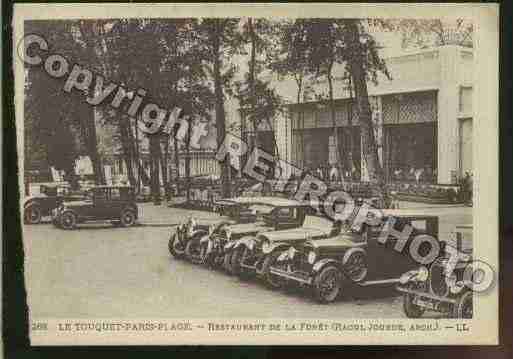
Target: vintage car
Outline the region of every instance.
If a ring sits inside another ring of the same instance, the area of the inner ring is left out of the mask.
[[[413,238],[420,234],[428,234],[437,239],[438,233],[438,216],[394,216],[396,221],[394,228],[401,229],[407,224],[412,226],[412,231],[406,242],[403,252],[398,252],[394,249],[397,243],[398,239],[389,235],[384,245],[377,240],[384,225],[369,226],[364,224],[358,228],[352,227],[345,223],[341,227],[340,231],[326,239],[311,238],[301,244],[296,244],[280,252],[269,271],[269,277],[282,284],[288,281],[312,288],[314,299],[321,303],[333,302],[340,294],[354,286],[391,285],[398,283],[400,276],[405,272],[419,266],[406,252]],[[383,224],[389,219],[385,215]],[[427,249],[422,247],[419,251],[423,252]]]
[[[289,247],[294,244],[298,244],[310,239],[324,239],[329,238],[337,233],[340,229],[339,223],[328,220],[327,218],[315,215],[306,215],[304,220],[301,226],[296,228],[260,233],[255,236],[250,236],[244,237],[234,243],[234,253],[231,261],[234,272],[243,278],[256,274],[262,278],[266,284],[272,288],[280,288],[283,282],[270,273],[270,269],[284,249]]]
[[[446,252],[428,266],[423,266],[404,273],[397,288],[403,295],[403,309],[406,316],[410,318],[420,318],[426,310],[436,311],[449,318],[462,318],[471,319],[473,315],[473,292],[465,285],[464,274],[465,268],[472,260],[472,225],[458,225],[455,230],[456,243],[447,243],[453,245],[459,252],[467,255],[465,259],[459,260],[450,276],[446,275],[445,267],[450,256]]]
[[[192,217],[188,218],[186,222],[179,224],[171,233],[168,243],[168,249],[171,255],[177,259],[186,258],[197,264],[203,263],[199,253],[199,241],[206,236],[215,228],[218,228],[224,225],[239,223],[250,223],[256,221],[256,216],[247,207],[252,203],[250,198],[235,198],[233,199],[220,199],[214,203],[214,211],[218,213],[219,217],[208,219],[197,219]]]
[[[57,208],[52,211],[52,223],[56,226],[65,229],[74,229],[77,224],[92,221],[105,221],[110,220],[113,225],[120,225],[126,227],[134,225],[138,217],[138,207],[135,201],[135,194],[133,188],[128,186],[96,186],[87,191],[85,199],[73,201],[65,201]]]
[[[234,273],[235,267],[232,266],[232,258],[237,249],[238,240],[244,238],[252,238],[258,233],[295,228],[302,225],[305,217],[307,207],[299,202],[292,200],[275,197],[241,197],[238,201],[251,201],[251,205],[246,208],[254,217],[254,221],[250,223],[242,223],[232,224],[222,223],[215,225],[210,228],[209,235],[202,238],[199,243],[199,247],[196,250],[202,262],[210,266],[216,266],[223,264],[226,270],[230,273]]]
[[[72,192],[68,184],[42,184],[40,187],[40,193],[37,195],[31,196],[24,201],[24,224],[35,224],[40,223],[42,217],[51,216],[52,210],[60,206],[63,201],[70,201],[84,199],[84,193]]]

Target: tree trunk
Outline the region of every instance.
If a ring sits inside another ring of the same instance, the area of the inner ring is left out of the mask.
[[[212,39],[214,62],[214,76],[215,98],[216,125],[217,127],[217,146],[219,149],[224,140],[226,129],[224,103],[224,97],[221,78],[221,69],[222,65],[220,56],[221,38],[223,30],[222,19],[215,19],[215,27]],[[222,195],[224,197],[230,197],[230,166],[229,153],[222,162],[221,160],[221,173]]]
[[[333,87],[332,68],[333,64],[330,64],[328,70],[327,77],[329,89],[329,101],[330,113],[334,135],[335,145],[336,158],[335,160],[339,173],[343,173],[343,165],[342,167],[343,155],[341,149],[341,145],[338,130],[336,124],[336,113],[334,101]]]
[[[86,139],[88,151],[92,163],[95,180],[95,183],[98,185],[105,184],[105,180],[100,157],[98,150],[96,127],[95,123],[96,121],[96,113],[97,109],[93,106],[91,120],[86,122],[85,126],[87,127],[87,139]]]
[[[127,174],[128,180],[132,186],[135,185],[135,180],[133,168],[133,155],[131,143],[130,128],[130,124],[128,118],[124,117],[119,119],[119,127],[123,156],[124,161],[126,165],[127,170]]]
[[[353,98],[352,83],[351,76],[348,76],[349,80],[349,92],[350,92],[348,108],[348,126],[349,130],[348,145],[349,150],[348,157],[348,161],[347,161],[349,169],[349,173],[352,173],[352,168],[354,167],[356,168],[354,161],[353,135],[353,104],[354,100]],[[360,171],[361,173],[361,168]]]
[[[173,140],[174,146],[174,157],[176,173],[175,181],[176,185],[176,191],[177,191],[176,195],[180,194],[179,182],[180,176],[180,170],[179,151],[178,141],[175,137]]]
[[[364,65],[364,51],[360,39],[359,27],[358,20],[347,20],[346,31],[346,43],[350,46],[353,53],[349,58],[349,67],[355,87],[356,101],[359,117],[361,133],[363,156],[363,160],[365,160],[370,181],[375,187],[382,200],[387,204],[384,175],[378,156],[378,151],[374,134],[372,120],[372,115],[368,95]]]
[[[169,152],[169,141],[170,141],[169,137],[165,137],[164,148],[164,156],[163,161],[161,161],[162,174],[163,178],[164,187],[165,195],[165,200],[168,201],[170,200],[169,181],[168,174]]]
[[[190,153],[190,147],[191,131],[191,127],[192,123],[190,120],[189,123],[186,139],[186,150],[185,165],[186,187],[186,195],[187,203],[189,203],[190,199],[190,186],[191,182],[190,173],[190,160],[191,162]]]
[[[255,94],[255,76],[256,54],[256,38],[253,26],[252,19],[248,18],[248,24],[251,41],[251,54],[249,68],[249,75],[250,103],[250,108],[252,128],[253,142],[252,144],[253,148],[258,147],[258,120],[256,117],[256,109],[255,103],[256,99]]]
[[[150,188],[152,197],[155,205],[159,205],[161,200],[160,195],[160,184],[159,167],[159,163],[161,156],[160,146],[158,137],[154,135],[150,135],[149,139],[150,159],[150,180],[151,186]]]

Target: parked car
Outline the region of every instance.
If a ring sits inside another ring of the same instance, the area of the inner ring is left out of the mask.
[[[251,222],[232,224],[227,224],[215,225],[210,228],[209,235],[200,240],[199,246],[196,250],[202,262],[211,266],[217,266],[223,263],[225,268],[228,272],[233,273],[239,267],[233,267],[232,262],[233,255],[237,250],[237,246],[241,243],[237,240],[244,238],[251,238],[258,233],[294,228],[301,226],[304,220],[306,206],[297,201],[274,197],[241,197],[236,201],[251,202],[245,209],[253,219]]]
[[[269,277],[282,282],[291,281],[311,288],[315,299],[321,303],[333,302],[342,292],[351,290],[353,286],[392,285],[398,283],[401,275],[405,272],[419,266],[408,254],[409,243],[417,234],[428,234],[436,238],[438,237],[438,216],[420,216],[402,217],[394,216],[396,221],[395,228],[402,228],[407,224],[412,225],[412,232],[404,244],[406,249],[401,252],[394,250],[398,240],[390,236],[384,244],[377,241],[383,226],[370,226],[364,225],[359,228],[343,226],[340,231],[326,239],[310,238],[301,245],[296,245],[280,251],[269,271]],[[384,222],[389,218],[384,217]]]
[[[199,249],[199,241],[206,236],[215,228],[221,227],[224,225],[239,223],[247,223],[254,222],[256,218],[246,207],[252,203],[247,199],[242,199],[236,198],[234,199],[222,199],[215,202],[214,207],[214,211],[218,213],[219,217],[215,218],[198,220],[198,219],[191,217],[185,222],[178,225],[171,233],[168,243],[168,248],[171,255],[178,259],[187,258],[195,263],[202,263],[198,253]]]
[[[134,225],[138,217],[138,209],[133,188],[128,186],[96,186],[87,191],[86,198],[82,200],[70,201],[65,201],[57,208],[52,211],[52,223],[56,226],[66,229],[74,229],[77,224],[92,221],[110,221],[114,225],[120,225],[126,227]]]
[[[84,193],[76,192],[71,191],[70,186],[66,184],[44,184],[40,185],[40,193],[37,195],[31,196],[24,201],[24,224],[36,224],[41,222],[42,217],[51,216],[52,210],[56,208],[62,204],[62,202],[67,201],[79,200],[84,198]]]
[[[302,225],[296,228],[260,233],[252,237],[244,237],[234,244],[235,250],[232,259],[232,265],[235,269],[234,270],[242,279],[256,274],[263,279],[266,284],[272,288],[280,288],[283,282],[278,278],[270,273],[270,268],[275,264],[277,259],[284,249],[288,248],[292,245],[296,245],[309,239],[324,239],[329,238],[338,233],[340,229],[340,223],[332,221],[324,217],[313,215],[306,215]]]
[[[458,261],[450,278],[445,273],[445,266],[450,257],[446,252],[428,266],[423,266],[407,272],[402,275],[397,289],[403,293],[403,309],[406,316],[410,318],[420,318],[426,310],[436,311],[450,318],[462,318],[471,319],[473,315],[473,292],[464,284],[464,272],[466,267],[472,260],[472,225],[460,225],[455,228],[456,240],[456,248],[459,252],[467,254],[467,259]]]

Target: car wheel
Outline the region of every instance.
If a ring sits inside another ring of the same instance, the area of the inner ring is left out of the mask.
[[[202,262],[200,255],[200,251],[199,240],[190,239],[187,243],[185,250],[185,255],[188,260],[195,264],[201,264]]]
[[[213,252],[207,253],[208,251],[209,242],[207,241],[205,242],[200,243],[199,254],[201,261],[201,263],[207,266],[208,267],[212,267],[214,266],[214,262],[215,256]]]
[[[75,214],[71,212],[66,212],[61,215],[61,227],[64,229],[70,230],[75,228],[76,227],[77,219]]]
[[[122,212],[120,218],[120,222],[121,226],[125,227],[129,227],[135,224],[136,218],[136,217],[135,213],[131,210],[126,210]]]
[[[235,248],[230,259],[231,261],[231,266],[235,275],[240,276],[242,268],[241,266],[241,262],[245,246],[240,246],[236,248]]]
[[[26,208],[25,207],[24,214],[24,223],[27,224],[36,224],[40,223],[42,215],[41,210],[38,206],[33,205]]]
[[[405,293],[403,296],[403,310],[407,317],[410,318],[418,318],[422,316],[425,311],[425,308],[419,306],[414,303],[414,299],[415,297],[414,295],[409,293]]]
[[[183,258],[185,255],[185,250],[184,246],[180,242],[176,233],[173,233],[170,238],[168,244],[168,248],[170,253],[174,258],[179,259]]]
[[[227,272],[229,275],[234,274],[234,270],[231,262],[233,254],[233,251],[228,251],[228,252],[224,254],[223,261],[223,267]]]
[[[366,256],[364,251],[354,251],[345,259],[343,268],[346,276],[352,281],[356,283],[363,281],[367,275],[367,270],[368,272],[367,265]]]
[[[453,316],[454,318],[473,319],[473,291],[466,291],[457,301],[454,305]]]
[[[329,265],[322,269],[315,277],[313,283],[313,292],[315,300],[321,303],[329,303],[335,301],[340,294],[342,290],[342,279],[343,277],[341,271],[337,267]]]
[[[273,289],[279,289],[283,287],[285,283],[285,280],[271,273],[270,270],[271,266],[275,264],[280,253],[276,251],[269,254],[265,256],[262,266],[262,270],[261,274],[267,286]]]

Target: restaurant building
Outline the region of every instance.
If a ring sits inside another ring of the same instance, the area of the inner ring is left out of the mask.
[[[472,172],[472,111],[473,49],[450,45],[385,59],[392,78],[379,77],[377,85],[368,81],[368,87],[375,135],[378,147],[378,154],[388,181],[401,180],[421,170],[424,183],[454,184],[467,172]],[[277,152],[281,158],[301,168],[315,169],[321,167],[340,166],[343,172],[358,176],[356,180],[367,181],[368,176],[362,156],[361,141],[358,115],[348,83],[343,77],[336,73],[335,120],[334,124],[327,101],[313,101],[306,97],[302,103],[290,103],[285,114],[273,120],[273,128],[260,128],[263,134],[275,132]],[[297,99],[293,92],[295,85],[293,81],[282,80],[277,88],[280,93],[289,93],[288,99]],[[328,86],[322,80],[308,84],[317,94]]]

